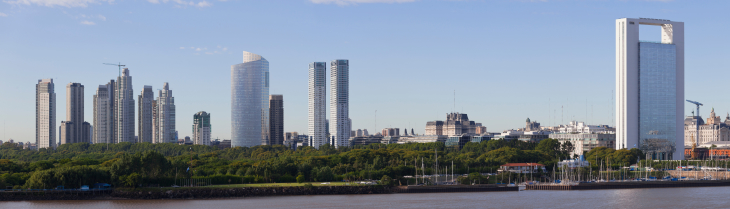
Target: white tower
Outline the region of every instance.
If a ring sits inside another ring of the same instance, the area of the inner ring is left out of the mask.
[[[330,92],[331,97],[330,102],[330,135],[335,139],[328,139],[329,141],[333,141],[335,147],[345,147],[349,146],[349,140],[351,132],[349,117],[349,61],[341,59],[339,60],[332,60],[330,67],[331,72],[330,77]]]
[[[684,104],[684,23],[666,20],[642,18],[638,19],[623,18],[616,21],[616,149],[649,148],[642,151],[659,150],[653,145],[641,144],[648,141],[657,142],[651,144],[674,144],[676,150],[672,152],[654,153],[652,158],[680,160],[684,158],[683,116]],[[661,42],[639,41],[639,25],[652,25],[661,27]]]
[[[327,62],[314,62],[309,64],[308,101],[308,134],[312,139],[312,144],[310,145],[317,149],[322,145],[326,143],[326,132],[325,134],[326,126],[326,68]]]
[[[166,81],[163,85],[163,89],[159,90],[157,99],[155,100],[156,104],[156,108],[155,131],[156,136],[154,136],[153,143],[177,143],[176,128],[175,119],[176,119],[174,99],[172,92],[173,91],[169,89],[169,85]]]
[[[116,143],[127,142],[135,143],[135,130],[134,123],[135,125],[134,106],[135,106],[133,94],[132,81],[128,68],[124,68],[122,72],[122,76],[117,79],[118,88],[116,92],[118,97],[116,112],[116,121],[117,130]]]
[[[236,147],[241,146],[250,147],[260,145],[268,138],[269,114],[268,94],[269,84],[269,62],[261,56],[248,52],[243,52],[244,61],[243,63],[231,66],[231,147]]]
[[[36,86],[36,145],[38,149],[43,148],[56,148],[56,133],[55,129],[56,111],[56,100],[55,89],[53,79],[40,79]]]

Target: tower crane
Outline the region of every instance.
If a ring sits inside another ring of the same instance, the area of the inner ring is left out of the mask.
[[[700,106],[703,106],[703,104],[695,101],[689,100],[685,100],[688,102],[696,105],[697,109],[697,119],[695,124],[696,126],[695,140],[693,143],[693,147],[699,144],[699,131],[700,113]]]

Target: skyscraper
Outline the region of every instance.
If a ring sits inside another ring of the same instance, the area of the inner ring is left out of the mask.
[[[174,98],[167,82],[163,83],[163,89],[158,91],[158,96],[156,100],[156,112],[155,129],[156,137],[155,135],[153,143],[176,143],[177,141],[175,122],[176,115],[175,110]]]
[[[616,20],[616,149],[630,148],[638,148],[654,159],[671,159],[678,160],[684,158],[683,116],[684,104],[684,23],[666,20],[643,18],[637,19],[624,18]],[[640,41],[639,36],[639,25],[652,25],[661,27],[661,42]]]
[[[312,142],[311,146],[318,149],[322,145],[326,143],[326,87],[326,62],[314,62],[309,64],[308,107],[308,135],[312,138]]]
[[[269,130],[270,135],[269,140],[267,144],[270,145],[279,145],[283,144],[284,138],[284,116],[283,99],[283,95],[270,95],[269,100],[269,104],[270,118],[269,116],[270,123],[269,128],[270,126],[270,132]]]
[[[243,146],[250,147],[259,145],[268,138],[269,114],[268,110],[269,68],[269,62],[259,55],[248,52],[243,52],[244,63],[231,65],[231,133],[231,147]]]
[[[197,145],[210,145],[211,137],[211,133],[210,114],[203,111],[194,114],[193,133],[193,143]]]
[[[113,104],[112,106],[113,99],[109,97],[111,96],[109,89],[107,85],[99,85],[95,95],[93,97],[93,129],[94,135],[93,133],[92,143],[110,143],[112,142],[111,138],[112,136],[111,132],[114,127],[110,124],[113,119]]]
[[[56,110],[56,100],[55,89],[53,79],[40,79],[36,86],[36,144],[38,149],[43,148],[52,148],[56,147],[56,134],[55,130]]]
[[[68,137],[60,141],[64,144],[69,143],[90,142],[88,132],[84,132],[84,86],[79,83],[69,83],[66,87],[67,92],[66,101],[66,122],[72,122],[66,125],[71,127],[66,127],[68,131],[64,137]]]
[[[116,141],[117,143],[126,142],[135,142],[134,111],[134,101],[132,83],[132,78],[130,75],[128,68],[124,68],[122,72],[122,76],[117,79],[118,88],[116,92],[118,97],[116,103],[116,117],[117,136]]]
[[[349,140],[351,131],[349,119],[349,60],[333,60],[330,64],[331,73],[330,74],[330,93],[331,96],[330,101],[330,131],[333,138],[334,147],[347,147],[349,144]]]
[[[152,90],[152,86],[145,85],[143,90],[138,97],[138,138],[137,142],[147,142],[151,143],[153,134],[152,127],[152,104],[154,100],[154,94]]]

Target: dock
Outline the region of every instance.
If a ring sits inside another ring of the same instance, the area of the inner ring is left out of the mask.
[[[573,184],[540,184],[526,185],[524,190],[586,190],[609,189],[623,189],[646,188],[662,188],[685,187],[702,187],[725,186],[730,186],[730,180],[692,180],[688,181],[634,181],[612,182],[583,183]]]

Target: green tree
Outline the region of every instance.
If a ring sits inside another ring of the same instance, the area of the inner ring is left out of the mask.
[[[305,179],[304,175],[298,175],[296,178],[297,183],[302,183],[306,180]]]

